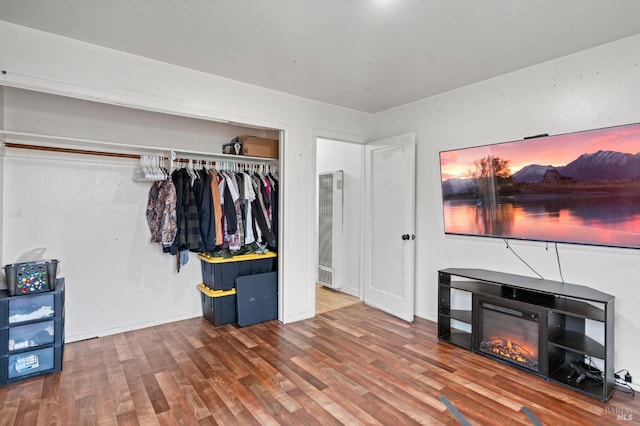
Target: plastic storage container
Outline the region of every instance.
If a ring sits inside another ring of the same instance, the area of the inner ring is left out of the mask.
[[[235,281],[236,277],[269,272],[274,271],[274,260],[277,253],[270,252],[265,254],[254,254],[240,255],[229,258],[219,258],[209,257],[205,255],[198,255],[201,261],[203,283],[214,290],[228,290],[235,287]]]
[[[201,293],[201,297],[203,316],[212,324],[216,326],[233,323],[235,323],[237,318],[236,311],[236,289],[214,291],[200,283],[197,287]]]

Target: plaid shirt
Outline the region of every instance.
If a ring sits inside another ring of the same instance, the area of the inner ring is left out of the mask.
[[[176,236],[170,250],[170,254],[176,254],[182,250],[203,251],[203,244],[200,231],[200,222],[195,197],[191,183],[191,179],[186,169],[179,169],[173,172],[172,177],[176,190],[178,194],[177,199],[176,208],[178,228]]]

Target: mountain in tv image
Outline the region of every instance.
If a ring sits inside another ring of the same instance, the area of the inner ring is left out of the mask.
[[[633,154],[614,151],[606,151],[602,150],[594,153],[583,154],[574,160],[563,166],[559,166],[532,164],[523,167],[511,176],[512,182],[520,187],[528,187],[530,192],[536,185],[555,184],[562,183],[567,186],[581,182],[594,184],[598,182],[603,183],[609,182],[618,184],[622,181],[633,181],[638,180],[637,184],[640,185],[640,153]],[[476,187],[475,178],[452,178],[442,182],[443,198],[459,195],[473,193]]]

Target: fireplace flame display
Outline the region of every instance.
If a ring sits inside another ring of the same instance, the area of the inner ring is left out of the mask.
[[[499,337],[491,337],[489,340],[480,342],[480,349],[506,359],[522,365],[526,367],[537,371],[538,365],[537,355],[532,351],[521,345],[508,339]]]

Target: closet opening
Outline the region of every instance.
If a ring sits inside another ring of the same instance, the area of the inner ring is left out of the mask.
[[[202,281],[201,264],[195,252],[189,253],[189,260],[177,271],[176,258],[163,253],[160,244],[151,242],[146,212],[149,193],[153,180],[142,180],[141,156],[158,156],[167,169],[193,166],[195,170],[212,166],[231,171],[246,171],[282,175],[282,164],[278,159],[258,158],[223,154],[222,146],[237,137],[245,135],[278,140],[281,155],[285,130],[238,124],[109,104],[3,86],[4,97],[0,135],[5,148],[2,158],[4,198],[2,235],[3,245],[2,264],[38,259],[25,259],[35,253],[44,258],[60,258],[59,275],[67,277],[66,342],[129,331],[203,315],[199,292],[196,287]],[[278,319],[282,320],[282,278],[278,279]],[[276,232],[279,247],[282,240],[281,214]],[[281,212],[282,195],[280,190],[276,204]],[[278,252],[277,269],[282,270],[282,257]]]

